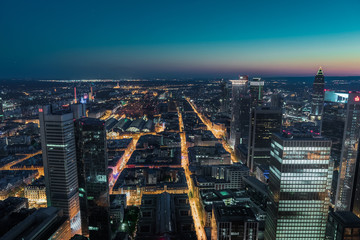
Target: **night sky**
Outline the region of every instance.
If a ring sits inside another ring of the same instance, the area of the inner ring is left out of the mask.
[[[72,0],[0,0],[0,78],[43,78],[48,79],[71,78],[105,78],[173,76],[184,77],[199,76],[225,77],[243,74],[262,76],[307,76],[315,74],[319,66],[323,66],[325,75],[340,76],[360,75],[360,1],[316,0],[287,1],[279,0],[242,1],[158,0],[116,0],[112,1]]]

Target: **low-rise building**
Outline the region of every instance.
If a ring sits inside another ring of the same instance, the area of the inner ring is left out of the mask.
[[[251,208],[245,205],[235,206],[229,206],[213,205],[213,211],[211,225],[211,239],[214,240],[222,239],[231,240],[258,240],[258,232],[259,224]]]
[[[143,195],[140,211],[140,217],[137,228],[136,239],[157,239],[160,237],[167,239],[196,239],[196,234],[194,230],[194,225],[188,198],[187,194],[175,194],[164,193],[156,195]]]
[[[36,211],[27,217],[12,228],[1,238],[4,239],[39,239],[70,239],[71,235],[70,224],[68,218],[64,216],[62,211],[54,207],[49,207],[47,208],[42,208]]]
[[[24,188],[24,197],[28,199],[31,202],[33,202],[37,204],[46,204],[46,193],[45,180],[43,175],[42,177],[41,177],[33,182],[32,184],[28,185]]]

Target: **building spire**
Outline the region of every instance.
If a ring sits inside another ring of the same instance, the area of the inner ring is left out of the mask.
[[[317,75],[323,75],[323,72],[322,67],[320,67],[317,73]]]

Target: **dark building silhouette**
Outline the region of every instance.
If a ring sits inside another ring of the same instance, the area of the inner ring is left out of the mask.
[[[5,119],[3,108],[3,101],[1,97],[0,100],[0,123],[4,121]]]
[[[339,173],[335,211],[351,211],[354,206],[355,196],[359,197],[359,187],[357,186],[359,177],[359,170],[358,149],[360,134],[360,93],[355,92],[351,92],[348,99],[346,117],[341,155],[341,160],[339,168]],[[356,214],[360,214],[357,209]]]
[[[256,218],[254,213],[250,207],[246,204],[242,205],[231,205],[233,206],[216,205],[214,204],[212,209],[211,230],[211,240],[224,239],[232,239],[239,240],[241,239],[254,240],[258,239],[259,227],[259,222]]]
[[[63,215],[63,210],[53,207],[46,208],[41,208],[37,210],[18,223],[4,235],[0,238],[5,240],[26,239],[36,240],[51,239],[69,239],[71,236],[71,230],[70,230],[68,217]]]
[[[360,218],[359,218],[351,212],[342,211],[338,211],[336,212],[330,212],[329,215],[327,224],[326,235],[326,240],[360,240]]]
[[[248,84],[248,76],[240,76],[240,79],[236,80],[231,80],[232,84],[232,112],[230,128],[230,146],[235,147],[240,144],[246,144],[248,140],[249,131],[250,115],[250,97],[247,92]]]
[[[107,172],[108,168],[105,122],[97,119],[89,118],[80,118],[75,123],[76,149],[79,186],[80,206],[82,227],[83,235],[88,236],[92,239],[110,239],[110,226],[109,203],[109,185]]]
[[[252,110],[252,119],[251,124],[249,141],[247,166],[249,167],[251,171],[255,171],[256,167],[263,164],[269,166],[271,137],[272,133],[279,133],[280,131],[282,119],[282,112],[280,108],[258,107]]]
[[[343,141],[344,131],[346,116],[346,103],[326,101],[326,97],[325,100],[323,117],[322,126],[322,130],[321,135],[328,138],[332,140],[331,155],[330,154],[331,159],[334,163],[334,171],[333,180],[331,191],[331,203],[335,204],[338,176],[339,171],[338,171],[341,159],[341,153]]]
[[[147,194],[143,195],[140,210],[140,216],[137,228],[136,239],[190,239],[196,239],[196,234],[194,230],[194,225],[191,213],[188,197],[186,194],[170,194],[165,192],[161,194],[153,195]]]
[[[259,78],[253,78],[253,79],[249,81],[250,85],[250,89],[251,105],[252,108],[260,107],[261,106],[263,102],[264,88],[264,81]]]
[[[278,108],[282,108],[282,97],[280,93],[275,94],[271,95],[271,104],[270,102],[271,107]]]
[[[230,100],[231,90],[229,87],[229,85],[231,85],[228,81],[222,80],[220,84],[221,90],[220,107],[220,111],[223,112],[229,112],[230,108]]]

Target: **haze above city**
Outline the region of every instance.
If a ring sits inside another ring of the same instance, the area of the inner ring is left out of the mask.
[[[360,28],[359,1],[266,1],[109,1],[105,2],[95,1],[15,1],[5,0],[0,2],[0,79],[60,79],[93,78],[154,77],[230,77],[240,74],[255,75],[264,77],[281,76],[312,76],[321,65],[326,76],[360,76]]]

